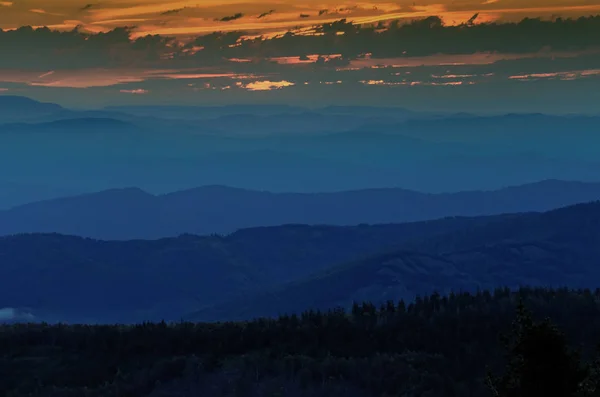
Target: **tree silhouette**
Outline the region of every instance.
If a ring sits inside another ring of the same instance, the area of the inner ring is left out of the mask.
[[[595,365],[589,365],[583,364],[579,353],[570,349],[565,336],[558,328],[547,319],[541,322],[535,322],[520,300],[517,311],[517,317],[513,324],[512,334],[503,338],[507,349],[508,357],[506,373],[499,377],[488,375],[487,383],[494,397],[530,397],[535,396],[578,397],[595,395],[596,375]]]

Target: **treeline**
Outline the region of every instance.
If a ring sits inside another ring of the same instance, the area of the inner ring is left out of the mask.
[[[518,369],[503,370],[515,360],[504,357],[500,335],[520,335],[514,330],[513,321],[520,302],[532,312],[534,319],[551,318],[564,333],[564,342],[581,351],[580,363],[593,362],[600,337],[600,290],[536,289],[524,288],[513,293],[509,289],[419,297],[413,302],[388,302],[378,307],[369,303],[355,304],[352,310],[308,311],[300,315],[284,315],[274,319],[259,319],[249,322],[209,324],[179,323],[146,323],[133,326],[110,326],[27,324],[6,325],[0,328],[0,394],[4,396],[193,396],[256,396],[318,396],[490,396],[490,387],[486,383],[486,374],[518,374]],[[538,324],[526,316],[521,309],[519,318],[523,324]],[[496,379],[496,389],[503,383]],[[498,394],[519,396],[523,394]]]

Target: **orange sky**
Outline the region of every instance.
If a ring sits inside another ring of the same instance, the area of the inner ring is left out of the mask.
[[[11,29],[26,25],[52,27],[58,29],[69,29],[82,24],[88,31],[105,31],[120,26],[136,26],[136,34],[196,35],[217,31],[242,30],[260,32],[279,31],[347,18],[356,22],[370,23],[383,20],[440,15],[448,24],[465,22],[476,12],[480,13],[479,21],[516,20],[528,16],[575,16],[600,14],[600,0],[436,0],[424,1],[402,0],[398,1],[372,0],[334,2],[329,0],[124,0],[0,0],[0,28]],[[227,21],[219,20],[237,14],[244,14],[239,18]]]

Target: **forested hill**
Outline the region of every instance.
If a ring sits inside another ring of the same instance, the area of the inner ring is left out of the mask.
[[[104,322],[122,321],[131,323],[144,320],[179,319],[183,315],[233,297],[242,292],[255,292],[282,283],[305,278],[330,266],[396,248],[405,241],[454,232],[469,226],[491,224],[514,216],[514,215],[474,218],[452,218],[418,223],[344,227],[295,225],[277,227],[245,229],[228,236],[196,236],[190,235],[158,240],[102,241],[55,234],[31,234],[0,237],[0,307],[24,308],[38,319],[47,321]]]
[[[339,396],[374,397],[396,395],[411,397],[491,396],[483,381],[487,370],[501,374],[506,363],[499,335],[510,331],[519,300],[532,311],[534,320],[549,317],[564,331],[568,344],[582,350],[584,360],[590,361],[600,337],[600,291],[583,290],[579,291],[524,288],[515,293],[505,289],[458,294],[422,296],[414,301],[390,301],[380,307],[367,303],[355,305],[352,311],[334,310],[323,312],[309,310],[302,314],[240,323],[201,324],[181,323],[171,325],[146,323],[133,326],[6,325],[0,328],[0,394],[7,397],[27,396],[62,397],[87,395],[91,397],[126,396],[158,397],[163,396],[245,396]],[[541,349],[536,358],[551,364],[562,361],[560,339],[538,339]],[[549,329],[532,324],[527,332],[531,334]],[[565,376],[560,370],[554,377]]]
[[[399,244],[397,249],[329,267],[308,277],[249,296],[203,309],[186,318],[207,321],[253,318],[257,316],[275,316],[282,313],[299,312],[309,307],[324,309],[339,305],[348,307],[353,300],[367,300],[377,302],[401,298],[410,299],[419,294],[424,295],[434,292],[467,291],[505,286],[516,288],[523,285],[553,287],[595,288],[600,274],[597,259],[600,255],[600,202],[593,202],[563,208],[539,214],[525,214],[491,219],[484,223],[473,223],[453,231],[406,240]]]
[[[325,309],[340,305],[348,308],[354,300],[380,302],[390,299],[409,299],[434,292],[467,291],[504,286],[517,287],[522,285],[581,288],[595,288],[600,275],[596,260],[600,255],[600,202],[567,207],[544,213],[532,213],[476,218],[451,218],[421,223],[344,227],[297,225],[248,229],[226,236],[183,236],[161,240],[101,241],[52,234],[0,237],[0,307],[27,310],[39,320],[77,322],[125,322],[189,319],[203,321],[234,320],[304,311],[308,308]]]

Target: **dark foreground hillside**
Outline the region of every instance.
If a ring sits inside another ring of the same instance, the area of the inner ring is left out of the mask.
[[[507,215],[494,217],[452,218],[418,223],[344,227],[295,225],[267,228],[244,229],[228,236],[184,236],[160,240],[102,241],[52,234],[37,234],[0,237],[0,308],[18,308],[35,316],[37,320],[72,322],[123,322],[132,323],[144,321],[179,320],[181,316],[245,292],[259,291],[280,283],[301,279],[335,264],[390,250],[409,240],[454,232],[470,226],[492,224],[514,216]]]
[[[473,294],[434,295],[415,299],[413,303],[391,301],[379,308],[367,303],[355,306],[349,314],[340,309],[327,312],[309,311],[299,315],[237,323],[205,324],[182,323],[173,325],[148,323],[131,326],[6,325],[0,328],[0,395],[8,397],[23,396],[113,396],[130,397],[189,396],[404,396],[409,397],[490,396],[483,380],[488,369],[495,373],[503,372],[506,363],[498,334],[510,330],[519,300],[534,313],[534,318],[550,317],[564,332],[571,346],[581,348],[583,359],[590,359],[600,338],[600,291],[580,290],[521,289],[515,294],[505,288]],[[550,332],[550,347],[557,347]],[[548,330],[533,327],[536,332]]]

